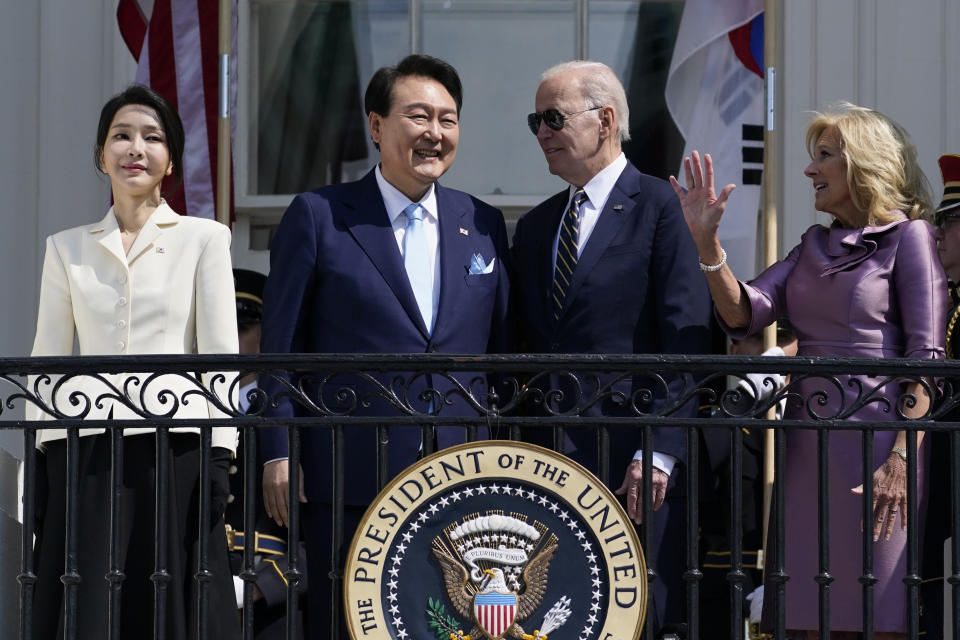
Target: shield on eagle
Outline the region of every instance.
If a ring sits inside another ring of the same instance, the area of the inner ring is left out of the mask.
[[[495,640],[501,638],[513,624],[517,609],[517,597],[515,593],[490,592],[475,595],[473,608],[475,619],[483,631],[491,638]]]

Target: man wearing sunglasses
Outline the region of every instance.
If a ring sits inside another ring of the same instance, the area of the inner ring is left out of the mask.
[[[629,139],[629,112],[624,89],[611,68],[597,62],[577,61],[559,64],[543,73],[527,123],[543,152],[550,172],[568,183],[563,190],[525,214],[518,222],[513,244],[515,273],[512,279],[524,350],[531,352],[575,353],[706,353],[710,352],[710,304],[705,279],[698,269],[698,255],[684,224],[680,203],[666,181],[640,173],[621,151],[621,143]],[[652,589],[656,627],[683,619],[682,549],[683,471],[673,467],[685,459],[685,430],[665,428],[654,429],[651,483],[642,492],[642,441],[640,428],[610,429],[610,477],[601,479],[623,495],[632,520],[641,523],[644,492],[652,501],[657,577]],[[552,409],[589,415],[633,416],[632,402],[640,412],[656,412],[668,394],[649,379],[599,380],[613,384],[612,391],[624,393],[625,403],[609,397],[586,408],[590,385],[587,372],[578,372],[582,385],[579,390],[566,376],[549,381],[551,388],[564,390],[563,397],[555,396]],[[596,439],[585,430],[569,429],[566,434],[565,451],[594,471],[598,470]],[[666,377],[673,400],[687,380]],[[670,415],[694,415],[697,407],[692,402]],[[644,390],[651,392],[654,402],[643,405]]]

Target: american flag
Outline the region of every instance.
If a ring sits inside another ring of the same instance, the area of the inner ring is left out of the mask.
[[[213,0],[119,0],[117,16],[120,33],[138,64],[135,82],[149,86],[169,100],[177,110],[183,122],[186,136],[183,163],[183,184],[173,193],[168,193],[170,185],[163,185],[167,202],[177,212],[199,217],[215,219],[217,160],[216,155],[219,93],[218,84],[219,65],[218,54],[219,3]],[[236,43],[237,23],[236,0],[232,0],[232,50],[230,66],[230,113],[234,115],[236,106]]]

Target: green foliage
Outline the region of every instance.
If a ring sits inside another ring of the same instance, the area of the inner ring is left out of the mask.
[[[428,598],[428,606],[426,610],[428,625],[434,632],[437,640],[450,640],[451,638],[466,637],[458,621],[446,613],[445,607],[439,599]]]

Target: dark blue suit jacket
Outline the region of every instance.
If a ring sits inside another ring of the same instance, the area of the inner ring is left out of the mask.
[[[439,226],[439,262],[441,288],[433,333],[428,336],[373,171],[357,182],[329,186],[297,196],[283,216],[271,249],[271,268],[264,294],[261,350],[265,353],[444,353],[478,354],[509,351],[507,238],[502,212],[464,193],[436,185]],[[366,504],[376,493],[375,431],[367,427],[348,429],[345,440],[347,464],[346,499],[349,504]],[[325,427],[302,430],[303,465],[308,499],[326,502],[330,500],[331,430]],[[344,411],[352,400],[373,390],[371,384],[355,376],[335,376],[324,386],[294,376],[291,382],[304,384],[313,399],[336,411]],[[421,441],[418,427],[391,427],[389,457],[392,474],[416,460]],[[287,456],[286,430],[272,428],[261,433],[261,455],[264,460]],[[302,406],[283,398],[267,412],[274,416],[308,415]],[[465,441],[464,428],[442,427],[436,435],[439,447]],[[492,274],[469,275],[470,256],[479,252],[488,264],[496,257]],[[392,415],[397,410],[374,399],[370,407],[358,407],[353,415]],[[476,415],[474,411],[454,396],[454,406],[444,406],[440,415]],[[264,376],[259,385],[274,398],[283,389],[279,381]],[[417,379],[408,398],[424,412],[427,404],[414,400],[425,380]],[[376,376],[388,387],[394,382],[393,372]],[[438,390],[453,388],[451,382],[432,379]],[[469,388],[473,375],[462,374],[456,377]]]
[[[520,328],[520,346],[526,352],[616,354],[710,353],[710,300],[705,279],[698,269],[698,255],[684,221],[679,201],[667,182],[641,173],[629,162],[619,178],[578,261],[559,321],[554,320],[552,299],[553,245],[570,193],[566,189],[526,213],[517,224],[513,245],[513,291]],[[622,437],[612,439],[611,478],[603,479],[618,487],[627,464],[641,444],[640,435],[618,432]],[[675,429],[656,429],[653,448],[685,460],[684,431]],[[574,457],[595,470],[595,448],[586,431],[570,429],[568,434],[579,451]],[[610,399],[589,408],[588,415],[630,415]],[[645,387],[662,396],[648,378],[618,382],[615,388],[628,394]],[[565,399],[554,406],[565,409],[575,400],[575,391],[563,377],[555,377],[552,386],[566,390]],[[697,408],[692,402],[679,415],[693,415]],[[670,384],[675,392],[684,381],[676,378]]]

